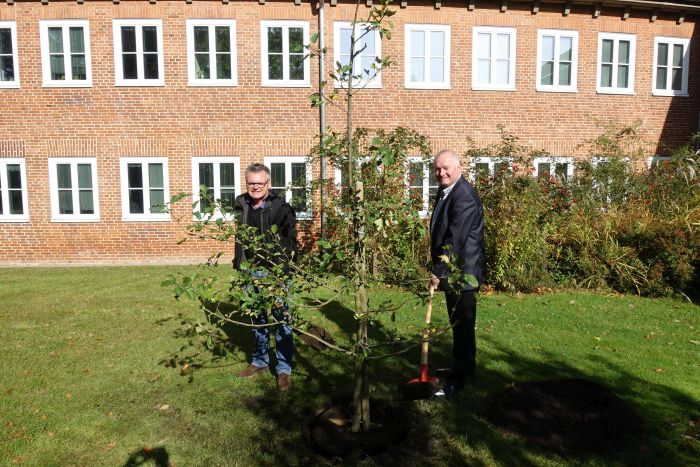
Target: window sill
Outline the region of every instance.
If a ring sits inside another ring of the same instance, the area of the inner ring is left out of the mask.
[[[122,221],[127,222],[168,222],[171,220],[169,214],[165,217],[146,216],[142,217],[122,217]]]
[[[227,81],[217,82],[213,81],[209,82],[205,81],[189,81],[188,84],[189,87],[237,87],[238,83],[234,81]]]
[[[115,86],[120,87],[164,87],[165,85],[164,81],[162,80],[145,81],[141,80],[127,81],[120,81],[115,81]]]
[[[550,87],[552,88],[546,87],[537,87],[536,90],[538,92],[560,93],[576,93],[579,91],[575,88],[560,88]]]
[[[653,91],[652,94],[653,96],[662,97],[689,97],[689,94],[686,92],[673,92],[657,91]]]
[[[452,86],[448,83],[446,84],[434,83],[405,83],[405,89],[426,90],[450,90]]]
[[[51,222],[54,223],[96,223],[100,221],[100,217],[53,217],[52,215]]]
[[[261,84],[262,87],[270,87],[293,88],[311,88],[310,82],[278,81],[269,81],[263,80]]]
[[[597,88],[596,90],[597,94],[621,95],[635,95],[634,89],[630,90],[620,90],[605,88]]]
[[[494,91],[511,92],[515,92],[516,90],[515,86],[502,87],[498,87],[481,85],[472,85],[472,90],[475,91]]]
[[[44,88],[92,88],[92,82],[46,82],[41,86]]]
[[[10,84],[5,84],[8,82],[0,82],[0,89],[16,89],[20,88],[20,83],[18,82],[13,82]]]
[[[7,218],[4,218],[0,217],[0,223],[29,223],[29,218],[27,217]]]

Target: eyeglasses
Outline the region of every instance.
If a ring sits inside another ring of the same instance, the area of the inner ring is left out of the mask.
[[[270,180],[263,182],[250,182],[246,181],[246,185],[250,187],[264,187],[269,181]]]

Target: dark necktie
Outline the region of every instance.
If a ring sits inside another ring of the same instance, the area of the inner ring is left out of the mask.
[[[438,194],[436,201],[434,206],[433,213],[431,220],[431,224],[430,228],[431,232],[433,231],[435,223],[439,213],[439,211],[442,207],[442,204],[445,197],[444,192],[445,191],[440,191]]]

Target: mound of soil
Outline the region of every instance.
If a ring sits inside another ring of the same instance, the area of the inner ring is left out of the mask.
[[[640,426],[641,418],[629,405],[602,385],[585,379],[571,378],[518,383],[492,396],[488,417],[490,422],[504,431],[521,436],[528,441],[544,448],[554,450],[563,454],[582,451],[590,452],[622,447],[626,441]]]

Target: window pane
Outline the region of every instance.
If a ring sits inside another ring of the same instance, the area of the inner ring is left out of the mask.
[[[138,79],[137,64],[137,56],[134,54],[123,54],[122,57],[122,61],[123,75],[124,79]]]
[[[231,55],[227,53],[225,54],[217,54],[216,58],[217,74],[217,79],[232,79],[231,60]]]
[[[21,177],[20,164],[7,164],[8,189],[22,189]]]
[[[267,32],[268,38],[268,52],[275,53],[283,53],[282,32],[282,27],[270,27]]]
[[[491,78],[490,75],[490,60],[486,59],[479,59],[477,65],[477,82],[485,84],[490,83]]]
[[[291,189],[291,194],[292,198],[290,203],[296,212],[301,212],[306,211],[306,190],[303,188]]]
[[[57,170],[57,185],[59,189],[69,189],[72,187],[71,172],[71,168],[69,164],[57,164],[56,168]]]
[[[553,78],[554,62],[543,62],[541,68],[541,85],[553,85]]]
[[[555,172],[558,177],[566,179],[568,176],[568,163],[556,163],[555,167]]]
[[[149,173],[149,188],[164,188],[163,168],[163,164],[159,163],[148,163]]]
[[[491,58],[491,35],[486,33],[479,33],[477,36],[477,49],[476,53],[478,58]]]
[[[227,26],[215,26],[215,32],[216,52],[231,52],[230,28]]]
[[[667,68],[665,67],[657,67],[656,84],[656,89],[666,89],[667,85]]]
[[[3,205],[3,198],[2,191],[0,188],[0,215],[4,214]],[[1,189],[1,185],[0,187]]]
[[[340,28],[340,49],[342,54],[349,54],[351,46],[351,28]]]
[[[21,190],[11,190],[8,192],[9,198],[9,208],[10,214],[24,214],[23,205],[22,194]]]
[[[273,54],[268,56],[268,78],[272,80],[279,80],[283,79],[283,69],[282,71],[283,63],[283,59],[281,54]]]
[[[158,64],[158,54],[148,53],[143,55],[144,65],[144,79],[158,79],[159,75]]]
[[[197,79],[210,79],[210,58],[208,53],[199,53],[195,55],[195,74]]]
[[[559,63],[559,81],[558,85],[567,86],[571,85],[571,77],[572,63]]]
[[[49,51],[51,53],[63,53],[63,45],[62,28],[58,27],[48,27]]]
[[[214,168],[213,163],[199,163],[199,181],[198,185],[203,185],[209,188],[214,187]]]
[[[72,80],[87,80],[86,71],[86,64],[84,55],[71,55],[72,73]]]
[[[144,214],[144,208],[143,189],[130,189],[129,192],[129,212],[133,214]]]
[[[361,75],[362,74],[364,79],[368,79],[374,74],[376,70],[373,70],[373,65],[375,62],[374,56],[363,55],[360,56]]]
[[[194,26],[194,48],[195,52],[209,52],[209,28],[206,26]]]
[[[362,34],[365,34],[360,42],[360,49],[366,45],[365,50],[361,53],[371,56],[373,59],[375,56],[375,33],[374,31],[366,33],[367,29],[362,29]]]
[[[127,170],[128,172],[128,188],[139,188],[143,187],[142,165],[137,163],[135,164],[128,164]]]
[[[425,52],[425,33],[422,31],[410,31],[411,49],[411,53],[410,51],[412,57],[420,57],[424,56]]]
[[[555,36],[543,36],[542,41],[542,60],[546,60],[550,61],[554,60]]]
[[[122,52],[136,52],[136,32],[134,26],[122,26],[121,30]]]
[[[628,64],[630,56],[630,41],[619,41],[619,50],[618,59],[619,63],[624,64]]]
[[[284,163],[272,163],[270,167],[271,171],[271,186],[277,188],[282,188],[286,187],[285,171],[285,167]]]
[[[559,56],[560,60],[565,61],[572,61],[572,51],[573,39],[570,37],[560,37],[560,52]]]
[[[674,90],[682,90],[682,69],[680,68],[673,68],[671,72],[672,88]]]
[[[84,34],[83,27],[69,27],[70,45],[70,49],[71,53],[85,53]]]
[[[668,65],[668,44],[666,43],[659,43],[658,45],[657,60],[657,65],[660,65],[664,66]]]
[[[617,83],[617,88],[628,88],[628,80],[629,66],[625,65],[618,66]]]
[[[423,181],[423,166],[421,162],[409,162],[408,169],[408,182],[409,186],[417,186],[422,187]]]
[[[425,80],[424,73],[424,58],[420,57],[415,57],[410,59],[411,67],[411,82],[421,82]]]
[[[683,66],[683,45],[679,44],[674,44],[673,49],[673,57],[672,66],[681,67]]]
[[[78,180],[78,188],[82,189],[91,188],[93,187],[92,180],[92,168],[91,164],[77,164]]]
[[[303,53],[303,29],[298,27],[289,28],[289,53]]]
[[[611,63],[613,56],[613,40],[607,39],[602,40],[602,52],[601,56],[602,62],[607,63]]]
[[[0,28],[0,54],[12,54],[13,52],[12,50],[11,31],[9,28]]]
[[[221,199],[220,201],[222,209],[226,212],[232,212],[235,200],[235,193],[233,189],[221,189]]]
[[[498,84],[509,84],[509,68],[510,60],[496,60],[496,71],[495,82]]]
[[[438,83],[445,81],[444,72],[444,58],[430,58],[430,78],[431,82]]]
[[[79,194],[80,214],[94,214],[93,194],[92,190],[80,190]]]
[[[13,56],[0,56],[0,81],[14,81],[14,73]]]
[[[496,57],[504,59],[510,58],[510,34],[496,34]]]
[[[551,173],[551,164],[549,163],[538,163],[537,168],[538,176],[541,177],[546,177],[550,175]]]
[[[291,181],[292,185],[297,186],[305,186],[306,180],[306,164],[302,162],[300,163],[295,162],[291,164]]]
[[[440,31],[432,31],[430,34],[430,53],[431,57],[444,57],[445,32]]]
[[[164,190],[160,189],[149,189],[150,199],[150,210],[149,208],[150,213],[162,213],[164,210],[164,202],[165,204],[164,195]]]
[[[603,64],[601,67],[601,83],[600,83],[602,87],[612,87],[612,65],[608,64]]]
[[[158,50],[157,30],[156,26],[143,26],[142,32],[143,36],[143,52],[157,52]]]
[[[59,214],[73,214],[73,207],[72,192],[69,190],[58,190],[59,208]]]
[[[221,187],[236,187],[235,167],[235,163],[220,163],[220,183]]]
[[[304,56],[299,54],[290,55],[289,60],[289,68],[290,66],[289,74],[289,78],[293,80],[304,80]]]
[[[487,163],[480,162],[475,164],[475,171],[477,175],[478,176],[489,176],[490,174],[489,164]]]
[[[51,55],[50,60],[51,80],[65,80],[65,76],[64,55]]]

